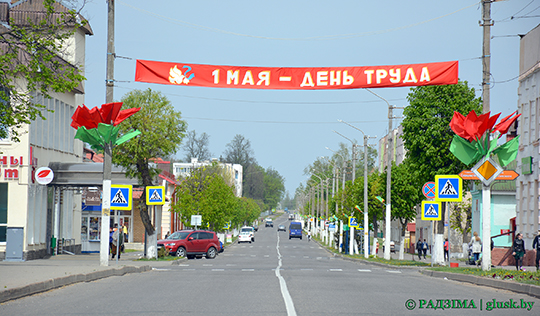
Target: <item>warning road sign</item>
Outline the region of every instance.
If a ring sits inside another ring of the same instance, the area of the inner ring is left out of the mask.
[[[437,196],[434,198],[438,201],[449,202],[462,202],[462,179],[457,175],[435,175],[435,191]]]
[[[164,186],[147,186],[146,189],[146,204],[149,205],[164,205],[165,203],[164,193],[165,189]]]
[[[441,218],[440,206],[440,202],[428,201],[422,201],[422,210],[421,219],[424,220],[440,220]]]
[[[116,185],[112,184],[111,187],[111,193],[110,210],[132,210],[132,185]]]

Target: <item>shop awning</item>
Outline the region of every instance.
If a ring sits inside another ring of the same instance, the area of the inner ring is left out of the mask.
[[[50,185],[59,186],[84,187],[94,186],[101,187],[103,183],[103,163],[73,163],[51,162],[48,167],[54,171],[54,178]],[[138,185],[138,180],[127,178],[122,168],[113,165],[111,176],[112,184]]]

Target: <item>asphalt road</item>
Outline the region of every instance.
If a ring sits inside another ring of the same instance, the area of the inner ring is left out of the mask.
[[[288,240],[288,232],[277,232],[277,225],[289,222],[284,215],[274,221],[274,228],[260,227],[255,236],[255,242],[231,245],[214,260],[194,259],[185,261],[179,265],[144,273],[108,278],[88,283],[82,283],[13,301],[0,305],[0,315],[207,315],[434,315],[451,313],[455,315],[480,314],[485,313],[493,315],[540,315],[540,300],[529,296],[496,289],[423,276],[415,269],[392,269],[335,258],[314,242],[308,242],[306,238]],[[502,308],[489,310],[491,306]]]

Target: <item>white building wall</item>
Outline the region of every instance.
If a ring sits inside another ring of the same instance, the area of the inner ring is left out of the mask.
[[[520,60],[518,98],[518,112],[522,114],[518,122],[518,135],[520,135],[520,145],[517,158],[519,177],[517,183],[517,195],[516,226],[517,232],[523,233],[526,246],[530,247],[532,240],[537,233],[540,219],[538,210],[539,206],[539,163],[540,157],[539,138],[540,96],[540,25],[520,39]],[[522,158],[532,157],[533,165],[531,174],[522,174],[523,163]]]

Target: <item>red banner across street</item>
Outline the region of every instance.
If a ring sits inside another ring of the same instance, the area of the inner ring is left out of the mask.
[[[458,84],[458,61],[387,66],[338,67],[315,67],[311,68],[224,66],[137,60],[136,68],[135,81],[160,84],[207,87],[228,88],[267,89],[307,90],[320,89],[349,89],[417,86]]]

